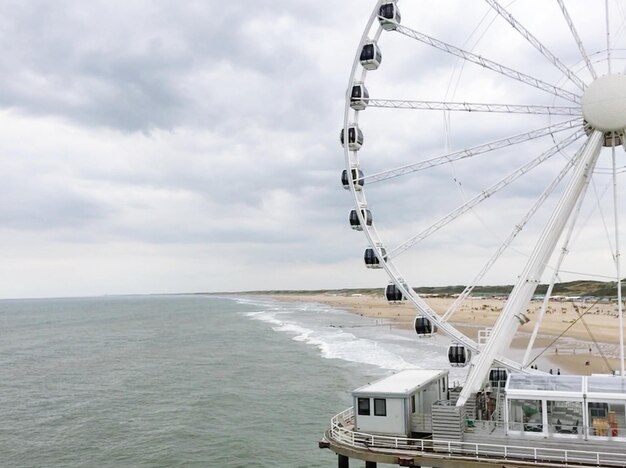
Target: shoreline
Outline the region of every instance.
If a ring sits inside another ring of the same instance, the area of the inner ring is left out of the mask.
[[[551,300],[546,311],[541,330],[533,348],[532,357],[542,353],[536,361],[540,370],[582,375],[589,375],[593,373],[609,373],[611,369],[619,369],[619,343],[618,322],[614,304],[608,303],[596,304],[592,306],[579,303]],[[412,331],[415,310],[411,303],[390,303],[381,295],[361,295],[329,293],[322,294],[318,293],[284,293],[263,295],[282,302],[311,302],[323,304],[365,317],[384,320],[394,327]],[[467,299],[450,319],[451,323],[470,338],[477,340],[478,331],[493,325],[504,304],[504,299],[480,297]],[[522,359],[542,301],[531,301],[526,316],[531,320],[520,328],[509,349],[518,361]],[[438,313],[443,314],[455,299],[451,297],[425,297],[425,301]],[[556,338],[562,334],[561,338],[555,342]]]

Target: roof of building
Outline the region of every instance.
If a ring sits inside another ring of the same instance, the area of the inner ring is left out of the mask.
[[[353,391],[353,395],[409,395],[419,388],[438,378],[447,374],[448,370],[436,370],[410,369],[401,371],[397,373],[361,387]]]
[[[511,373],[506,388],[507,397],[527,397],[532,396],[543,397],[560,396],[581,399],[586,395],[589,399],[597,399],[597,398],[626,400],[626,378],[620,376],[606,375],[579,376],[574,375],[528,375]]]

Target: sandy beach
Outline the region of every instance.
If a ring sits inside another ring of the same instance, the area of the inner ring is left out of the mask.
[[[542,355],[536,361],[542,369],[587,375],[593,373],[606,373],[613,369],[619,369],[619,320],[615,303],[552,300],[547,309],[532,356]],[[271,295],[274,299],[282,301],[301,301],[321,303],[372,318],[380,319],[402,328],[412,329],[416,310],[409,303],[389,303],[382,295],[339,294],[329,292],[322,294],[289,294]],[[472,339],[477,339],[478,331],[493,325],[504,304],[504,298],[468,298],[448,320]],[[526,313],[529,322],[522,326],[512,344],[511,352],[522,356],[542,305],[542,301],[532,301]],[[451,297],[425,297],[426,302],[438,313],[443,314],[455,300]]]

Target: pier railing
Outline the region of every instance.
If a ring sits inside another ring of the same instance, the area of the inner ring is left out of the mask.
[[[596,466],[600,467],[611,466],[622,467],[626,466],[626,453],[599,452],[550,448],[492,444],[484,443],[451,441],[387,436],[354,431],[354,414],[353,409],[349,408],[331,419],[330,436],[335,442],[355,448],[368,450],[377,449],[383,452],[396,450],[434,453],[465,458],[484,459],[501,459],[539,463],[552,462],[578,464],[582,466]]]

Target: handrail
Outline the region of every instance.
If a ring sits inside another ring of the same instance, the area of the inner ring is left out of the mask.
[[[416,439],[365,433],[352,430],[345,425],[354,426],[354,413],[353,408],[349,408],[331,418],[330,437],[336,442],[356,448],[374,448],[423,452],[453,455],[477,459],[487,457],[499,457],[509,460],[514,459],[538,463],[550,461],[582,464],[584,466],[626,466],[626,453],[599,452],[550,448],[518,446],[433,439]]]

